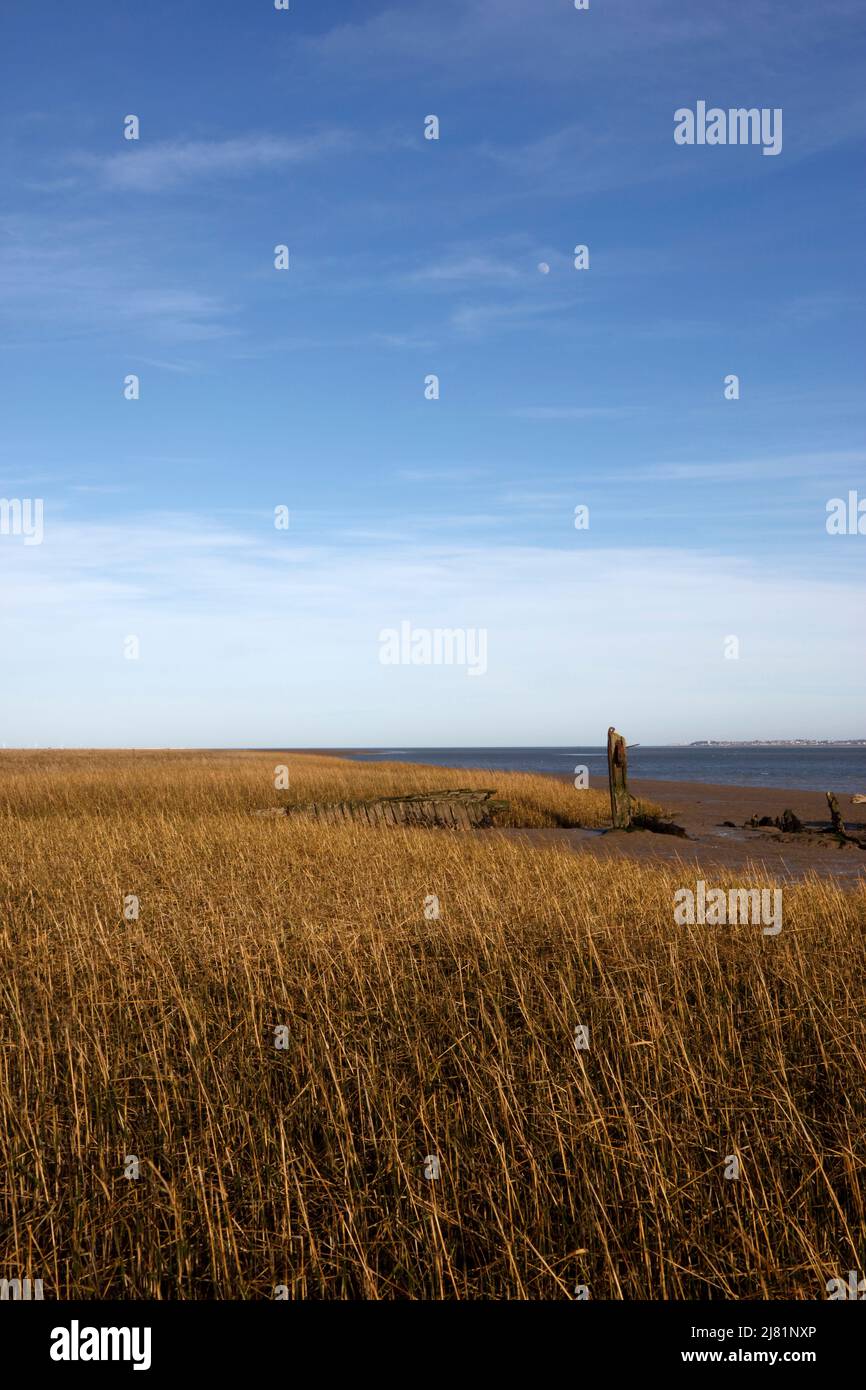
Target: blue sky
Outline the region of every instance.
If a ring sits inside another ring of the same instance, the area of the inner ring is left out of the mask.
[[[0,26],[4,79],[0,93],[0,496],[44,500],[43,543],[0,534],[1,741],[9,745],[376,745],[601,743],[611,722],[645,743],[712,738],[864,736],[863,535],[828,536],[825,504],[866,486],[864,427],[864,65],[866,17],[860,0],[753,0],[716,6],[649,0],[593,0],[584,13],[565,0],[471,0],[392,4],[294,0],[287,14],[267,0],[97,0],[86,6],[5,0]],[[685,147],[673,143],[674,111],[697,104],[783,109],[783,151],[772,158],[755,146]],[[478,680],[458,666],[381,665],[379,633],[408,619],[414,628],[485,629],[488,671]],[[291,270],[274,270],[274,245],[290,246]],[[590,246],[590,270],[573,269],[574,245]],[[123,140],[126,115],[140,117],[140,140]],[[127,374],[140,376],[140,400],[123,398]],[[740,400],[724,399],[727,374],[740,376]],[[575,505],[589,506],[589,530],[574,529]],[[440,140],[423,139],[428,114],[440,118]],[[424,399],[429,373],[440,376],[440,400]],[[278,505],[292,514],[287,532],[273,527]],[[724,659],[727,636],[739,637],[739,660]],[[139,637],[139,659],[124,657],[127,636]]]

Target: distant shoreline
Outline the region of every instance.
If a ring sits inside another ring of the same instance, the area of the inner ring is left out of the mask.
[[[676,747],[703,748],[766,748],[773,747],[802,749],[803,748],[866,748],[866,739],[834,740],[796,740],[751,740],[747,741],[705,740],[693,741],[687,744],[669,746]]]

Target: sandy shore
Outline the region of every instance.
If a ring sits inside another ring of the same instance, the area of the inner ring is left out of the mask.
[[[813,873],[836,878],[847,887],[866,880],[866,852],[853,845],[839,845],[836,840],[819,832],[829,826],[829,812],[823,792],[635,779],[628,783],[633,794],[661,804],[687,833],[687,839],[641,831],[622,832],[564,829],[502,832],[538,843],[556,843],[601,857],[630,857],[640,860],[693,864],[724,874],[749,864],[785,880],[801,879]],[[746,829],[743,824],[753,816],[779,817],[785,809],[792,809],[807,828],[803,833],[785,834],[774,828]],[[837,798],[849,832],[866,838],[866,805],[852,805],[850,794]],[[607,779],[592,778],[592,786],[606,790]]]

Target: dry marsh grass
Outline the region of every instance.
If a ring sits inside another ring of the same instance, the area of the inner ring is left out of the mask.
[[[609,794],[596,789],[576,790],[571,782],[534,774],[475,771],[391,762],[367,763],[321,754],[142,751],[138,752],[58,751],[0,753],[0,805],[23,815],[47,815],[74,811],[86,805],[96,814],[136,815],[147,811],[197,815],[225,811],[246,811],[293,802],[336,801],[468,786],[493,786],[510,809],[496,818],[504,826],[555,827],[579,826],[600,827],[610,824]],[[274,768],[278,763],[289,768],[290,785],[287,791],[274,791]],[[638,811],[658,811],[652,803],[636,800]]]
[[[277,1285],[306,1298],[570,1298],[585,1283],[592,1298],[822,1298],[827,1278],[864,1267],[866,1243],[863,1190],[866,946],[866,892],[844,893],[825,880],[786,889],[783,932],[769,939],[756,927],[675,926],[672,898],[683,872],[526,846],[496,836],[253,818],[249,809],[269,801],[274,755],[0,754],[0,1277],[42,1277],[47,1297],[271,1298]],[[396,771],[312,761],[291,783],[353,795],[404,789]],[[424,1179],[426,1155],[440,1158],[440,1180]],[[589,1027],[589,1051],[574,1048],[575,1025]],[[741,1178],[724,1179],[728,1154],[740,1156]],[[127,894],[140,898],[139,920],[124,920]],[[141,1160],[138,1180],[123,1177],[128,1154]],[[424,918],[429,894],[440,898],[439,920]],[[287,1049],[274,1046],[278,1027],[287,1027]]]

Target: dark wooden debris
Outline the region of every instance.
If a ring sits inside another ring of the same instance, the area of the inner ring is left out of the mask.
[[[507,809],[509,802],[495,799],[495,789],[446,789],[419,793],[331,803],[296,803],[285,807],[285,813],[291,815],[304,814],[329,823],[355,822],[376,826],[393,825],[448,828],[462,830],[492,827],[496,813]]]
[[[831,818],[831,826],[819,826],[814,823],[804,824],[791,809],[784,810],[781,816],[774,818],[754,815],[744,823],[744,828],[750,829],[775,828],[785,834],[801,834],[822,837],[832,837],[840,845],[850,844],[866,850],[866,839],[848,832],[840,810],[837,797],[831,792],[827,792],[826,796]]]
[[[690,838],[685,829],[672,821],[668,816],[637,812],[631,816],[629,830],[645,830],[660,834],[676,836],[682,838]]]

